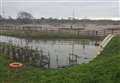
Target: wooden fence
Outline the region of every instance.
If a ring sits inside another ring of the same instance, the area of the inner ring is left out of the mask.
[[[117,29],[106,29],[92,30],[88,30],[81,28],[45,28],[44,26],[44,28],[41,26],[23,26],[17,25],[19,26],[12,26],[14,25],[9,26],[5,25],[7,26],[3,25],[5,26],[0,26],[0,31],[4,32],[7,31],[21,31],[36,32],[59,32],[72,33],[76,35],[83,35],[98,36],[105,36],[109,34],[120,35],[120,29],[119,28]]]

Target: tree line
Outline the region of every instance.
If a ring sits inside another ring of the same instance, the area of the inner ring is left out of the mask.
[[[8,18],[4,18],[1,14],[0,17],[0,25],[3,24],[60,24],[67,23],[74,24],[72,23],[76,24],[80,23],[89,24],[99,24],[97,25],[101,24],[104,25],[108,24],[119,25],[120,23],[120,21],[106,20],[97,20],[83,19],[81,20],[73,18],[71,19],[72,18],[64,19],[59,19],[51,17],[49,18],[42,17],[38,19],[39,18],[34,18],[34,17],[31,13],[23,11],[22,11],[17,14],[17,18],[13,19],[10,15]]]

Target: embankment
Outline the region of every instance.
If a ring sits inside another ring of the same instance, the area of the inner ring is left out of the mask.
[[[79,34],[75,33],[67,32],[37,32],[23,31],[16,31],[18,32],[14,31],[4,31],[6,32],[1,32],[0,35],[9,36],[19,37],[24,38],[30,38],[34,39],[32,38],[38,39],[36,38],[43,39],[80,39],[78,38],[85,39],[95,39],[100,40],[104,38],[104,36],[89,35],[88,34],[84,35]]]

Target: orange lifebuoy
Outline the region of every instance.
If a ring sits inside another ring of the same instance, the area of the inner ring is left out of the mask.
[[[22,68],[23,66],[23,64],[22,63],[14,62],[15,63],[11,63],[10,62],[9,67],[15,69]]]

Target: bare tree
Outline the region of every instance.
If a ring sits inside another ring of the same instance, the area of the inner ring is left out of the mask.
[[[45,18],[43,17],[41,17],[41,20],[45,20]]]
[[[20,19],[33,19],[32,13],[31,15],[30,13],[23,11],[22,11],[18,13],[17,18]]]
[[[32,24],[34,19],[33,18],[32,14],[29,13],[24,11],[22,11],[18,13],[17,16],[17,21],[18,23],[27,24]]]

